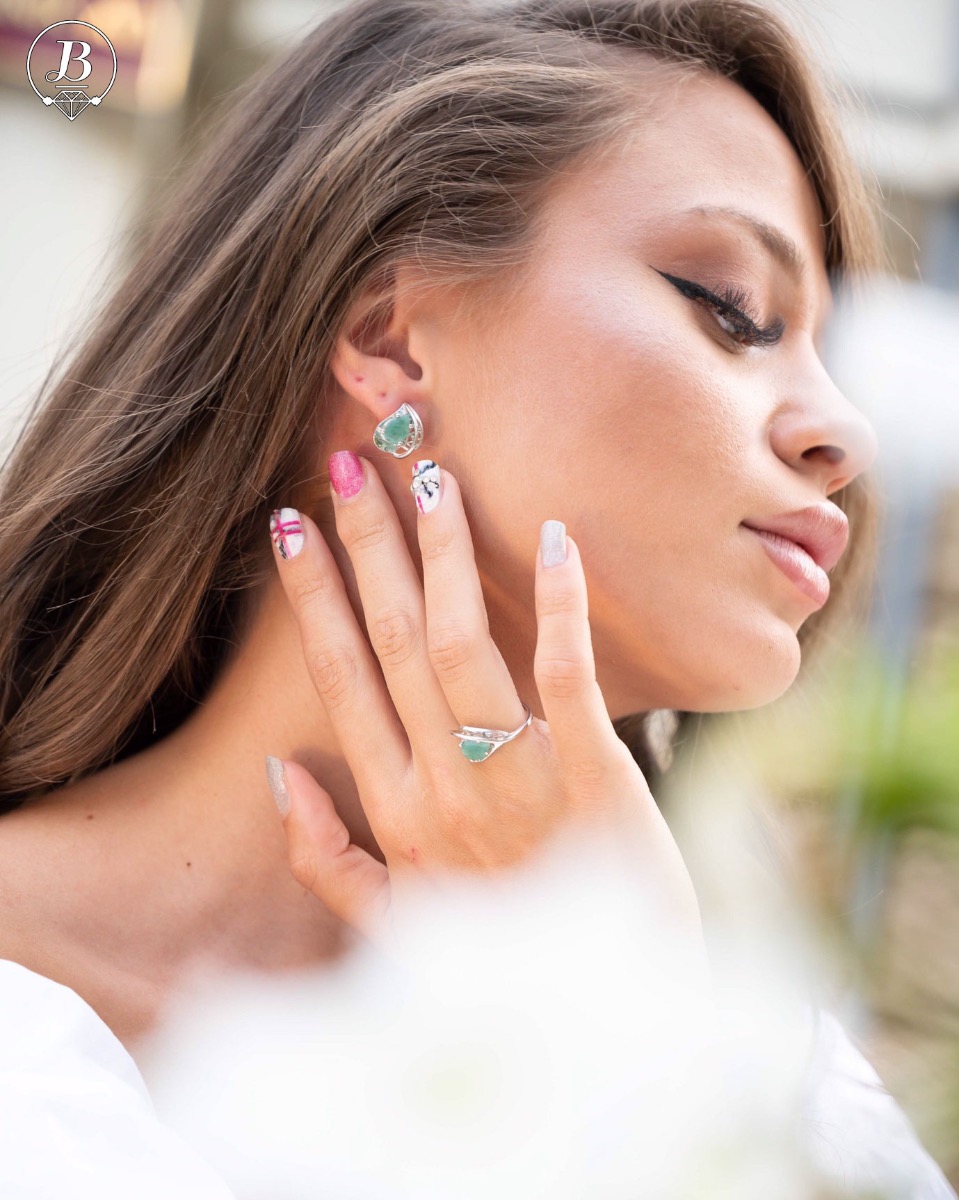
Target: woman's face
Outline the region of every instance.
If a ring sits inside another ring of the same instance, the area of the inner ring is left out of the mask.
[[[869,422],[834,386],[820,361],[819,344],[830,303],[820,212],[797,156],[779,127],[744,90],[717,76],[692,75],[668,87],[657,116],[595,166],[563,175],[551,190],[529,273],[518,287],[501,290],[485,319],[458,320],[453,304],[418,325],[414,357],[426,364],[435,413],[426,408],[428,453],[457,476],[463,491],[490,613],[491,632],[510,663],[506,644],[531,658],[535,640],[533,573],[541,521],[559,518],[579,547],[586,573],[597,674],[612,717],[656,707],[706,711],[746,709],[772,701],[788,689],[800,665],[797,629],[819,606],[774,564],[757,535],[743,526],[822,502],[874,462],[877,439]],[[716,308],[688,283],[724,298],[744,315]],[[801,266],[783,257],[786,239],[796,248]]]

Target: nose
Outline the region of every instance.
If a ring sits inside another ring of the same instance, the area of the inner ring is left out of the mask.
[[[863,413],[838,389],[817,358],[817,367],[812,378],[807,377],[796,390],[801,398],[790,402],[775,414],[770,425],[770,437],[776,454],[796,470],[814,480],[825,497],[842,488],[873,464],[878,454],[879,443],[875,428]]]

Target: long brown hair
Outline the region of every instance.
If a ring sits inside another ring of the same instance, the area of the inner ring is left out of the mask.
[[[414,258],[450,279],[483,281],[522,263],[539,201],[553,174],[613,136],[642,94],[642,70],[707,70],[730,77],[758,100],[789,136],[822,204],[828,269],[838,274],[867,268],[877,259],[875,209],[840,140],[832,105],[800,40],[771,10],[750,0],[524,0],[511,5],[443,0],[359,0],[316,26],[292,51],[243,87],[72,354],[47,380],[0,476],[0,811],[135,752],[173,730],[203,699],[242,627],[243,601],[272,565],[263,552],[265,513],[304,481],[306,433],[316,431],[317,397],[331,397],[329,357],[349,304],[397,261]],[[851,548],[832,575],[832,600],[800,632],[808,647],[858,595],[871,570],[875,508],[867,477],[860,477],[834,497],[851,521]],[[625,719],[616,727],[645,771],[654,773],[657,763],[645,717]],[[637,52],[631,72],[613,46]]]

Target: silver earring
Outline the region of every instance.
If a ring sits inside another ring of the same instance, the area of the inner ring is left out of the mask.
[[[417,413],[408,403],[404,403],[377,425],[373,435],[373,443],[379,450],[389,453],[398,458],[405,457],[421,445],[424,433],[422,421]]]

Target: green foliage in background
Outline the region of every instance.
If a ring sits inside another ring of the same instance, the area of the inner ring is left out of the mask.
[[[897,838],[914,828],[923,828],[946,835],[959,836],[959,651],[939,659],[933,672],[907,680],[902,687],[883,665],[875,650],[866,650],[852,669],[840,675],[833,711],[839,717],[836,730],[842,775],[848,770],[853,780],[859,780],[855,832],[861,837]]]

